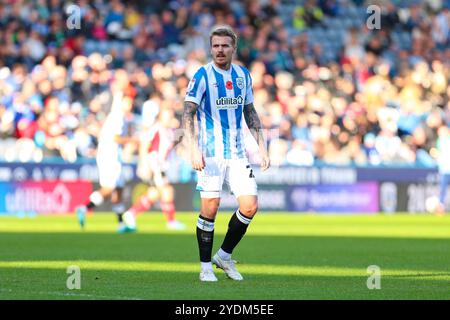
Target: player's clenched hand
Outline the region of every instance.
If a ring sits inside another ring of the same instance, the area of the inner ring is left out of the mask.
[[[270,159],[266,151],[264,151],[260,153],[261,161],[261,170],[263,171],[267,170],[270,166]]]
[[[204,169],[205,165],[203,154],[197,149],[198,150],[193,150],[191,154],[191,163],[194,170],[196,170],[200,171]]]

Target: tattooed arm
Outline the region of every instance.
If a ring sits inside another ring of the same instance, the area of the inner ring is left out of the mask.
[[[195,125],[195,117],[198,107],[198,105],[192,102],[187,101],[184,103],[183,122],[184,133],[187,138],[188,146],[191,154],[190,156],[191,162],[193,169],[201,171],[205,166],[205,164],[202,153],[200,152],[197,141],[198,141],[196,134]]]
[[[250,131],[252,135],[255,139],[258,145],[261,159],[261,167],[263,171],[269,168],[270,164],[270,160],[268,154],[265,142],[263,135],[261,122],[255,109],[253,103],[244,106],[244,110],[243,111],[245,120]]]

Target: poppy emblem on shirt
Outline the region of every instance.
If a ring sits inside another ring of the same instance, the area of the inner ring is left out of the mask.
[[[231,81],[227,81],[226,83],[226,87],[229,91],[230,90],[233,88],[233,83]]]

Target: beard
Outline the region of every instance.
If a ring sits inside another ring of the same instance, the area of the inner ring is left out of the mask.
[[[214,61],[217,65],[223,67],[221,66],[226,66],[230,64],[231,62],[231,58],[227,58],[224,54],[223,56],[216,56],[214,60]]]

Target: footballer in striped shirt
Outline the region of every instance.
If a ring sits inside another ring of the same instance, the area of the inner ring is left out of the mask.
[[[200,281],[218,281],[212,269],[213,264],[222,269],[228,277],[234,280],[243,280],[242,276],[237,270],[234,262],[231,258],[232,252],[244,235],[258,207],[257,188],[252,168],[246,156],[243,132],[244,121],[258,144],[261,161],[261,167],[263,171],[269,168],[270,162],[262,131],[261,123],[253,104],[252,81],[250,73],[245,67],[232,63],[233,54],[236,52],[237,36],[229,26],[218,26],[211,31],[210,38],[212,61],[199,69],[189,83],[185,99],[183,121],[191,153],[190,158],[193,169],[197,170],[198,178],[197,188],[201,197],[201,210],[197,225],[197,236],[201,266]],[[214,222],[219,206],[222,188],[224,180],[240,205],[231,218],[226,236],[218,252],[211,259],[214,233]]]

